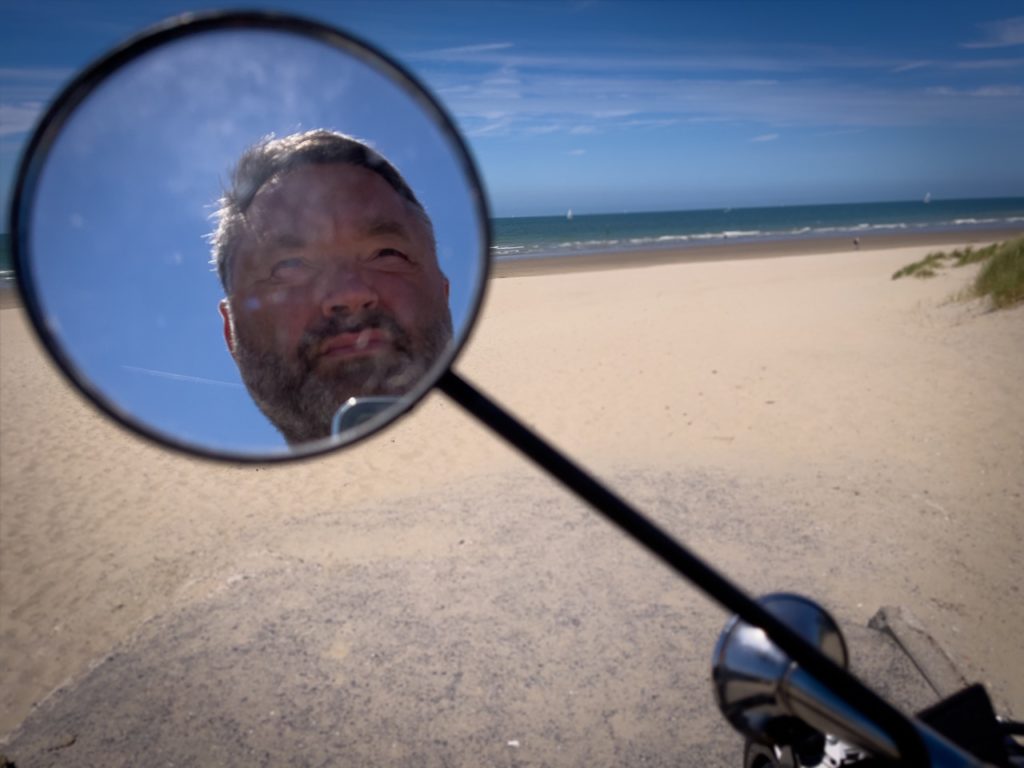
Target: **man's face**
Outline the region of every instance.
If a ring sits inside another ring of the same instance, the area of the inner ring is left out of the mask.
[[[233,254],[228,277],[230,296],[221,304],[226,340],[254,400],[291,443],[326,437],[336,409],[351,396],[404,394],[417,384],[451,339],[448,284],[437,263],[432,234],[422,212],[395,192],[382,177],[365,168],[343,164],[302,165],[271,179],[256,194],[246,214],[246,225]]]

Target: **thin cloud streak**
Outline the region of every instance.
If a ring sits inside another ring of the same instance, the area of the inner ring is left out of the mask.
[[[461,83],[456,87],[439,87],[441,95],[471,135],[507,135],[518,133],[599,131],[643,125],[664,128],[683,122],[746,121],[772,127],[785,125],[824,128],[851,128],[907,126],[962,119],[969,110],[972,120],[986,116],[1024,118],[1024,105],[1019,98],[1019,86],[991,83],[960,91],[946,86],[888,88],[817,81],[786,82],[755,80],[676,79],[540,75],[522,78],[513,98],[497,98],[485,88],[475,88]],[[983,109],[978,97],[985,97]]]
[[[927,89],[930,94],[943,97],[956,97],[998,99],[1016,98],[1024,94],[1024,87],[1013,85],[1008,86],[998,85],[991,85],[970,89],[957,89],[946,86],[937,86]]]
[[[956,70],[975,70],[998,69],[1024,69],[1024,58],[1012,58],[1010,59],[995,59],[972,61],[958,61],[950,64],[950,68]]]
[[[949,90],[935,73],[1024,69],[1024,58],[990,58],[985,60],[895,59],[813,45],[779,45],[772,55],[719,47],[705,55],[658,55],[651,51],[613,51],[597,56],[581,53],[539,54],[525,51],[506,41],[409,53],[406,58],[428,62],[423,73],[471,136],[499,136],[610,131],[642,126],[653,131],[685,123],[742,121],[763,124],[766,134],[779,125],[828,128],[904,127],[945,120],[965,120],[964,109],[978,109],[978,96],[987,96],[985,108],[971,119],[1024,117],[1024,105],[1009,103],[1016,97],[1014,86],[999,82],[977,83],[969,90]],[[864,81],[865,69],[905,75],[876,82]],[[1009,33],[1003,28],[991,33],[1005,40]]]
[[[16,135],[25,133],[33,128],[46,106],[40,102],[22,104],[0,104],[0,136]]]
[[[128,365],[122,365],[121,368],[128,371],[171,380],[241,389],[243,385],[239,383],[229,382],[190,375],[145,368]]]
[[[891,72],[897,74],[919,70],[964,71],[991,70],[1024,69],[1024,58],[1001,58],[1000,59],[970,60],[934,61],[930,60],[910,62],[894,68]]]
[[[22,68],[0,67],[0,80],[62,80],[70,77],[75,70],[62,68]]]
[[[689,73],[755,74],[796,75],[817,72],[821,73],[879,71],[902,73],[919,69],[959,69],[1014,68],[1024,65],[1024,60],[1017,58],[976,61],[957,59],[948,61],[904,59],[841,51],[819,46],[791,45],[776,56],[745,53],[723,53],[719,50],[709,50],[705,53],[682,56],[666,51],[664,55],[651,55],[650,51],[603,52],[599,55],[578,54],[564,55],[542,54],[520,50],[512,43],[485,44],[423,51],[405,52],[402,57],[412,62],[425,62],[437,65],[586,73],[595,72],[615,73],[630,72],[662,73],[666,76],[683,76]],[[960,45],[961,47],[992,48],[1019,44],[1006,42],[997,44]]]
[[[665,72],[680,75],[687,72],[799,73],[814,70],[846,69],[855,70],[889,70],[909,63],[896,59],[842,53],[831,49],[806,46],[794,46],[777,56],[753,54],[744,52],[726,53],[710,49],[705,53],[682,56],[667,52],[662,55],[652,55],[647,51],[624,51],[620,54],[605,52],[599,55],[553,55],[519,51],[513,43],[493,43],[452,48],[403,52],[402,58],[415,62],[431,62],[449,65],[473,65],[493,67],[585,72],[594,71],[612,72],[631,71]]]
[[[984,23],[978,25],[984,33],[983,37],[979,40],[962,43],[960,47],[968,49],[981,49],[1005,47],[1024,45],[1024,16],[1019,16],[992,22]]]
[[[913,61],[894,67],[891,72],[896,73],[900,73],[922,69],[935,67],[937,63],[929,61]]]
[[[461,61],[472,60],[475,56],[501,50],[507,50],[515,45],[510,42],[495,42],[437,49],[410,54],[405,57],[410,58],[416,58],[420,60],[451,61]]]
[[[55,97],[58,91],[74,74],[74,70],[58,68],[6,68],[0,68],[0,103],[8,106],[39,102],[47,103]]]

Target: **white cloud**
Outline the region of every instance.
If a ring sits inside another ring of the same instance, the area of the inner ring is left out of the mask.
[[[512,42],[495,42],[438,49],[407,54],[407,57],[423,60],[456,61],[478,60],[482,54],[485,59],[492,60],[489,55],[497,51],[503,51],[514,47]]]
[[[586,154],[586,150],[577,148],[578,149],[573,149],[568,152],[569,155],[574,156],[581,156]]]
[[[554,133],[565,130],[562,125],[555,123],[550,123],[546,124],[543,124],[524,127],[524,132],[531,135],[542,135]]]
[[[757,136],[751,139],[752,142],[768,142],[777,140],[779,137],[779,133],[769,133]]]
[[[625,127],[661,128],[678,124],[680,120],[676,118],[644,118],[640,119],[632,119],[621,123]],[[695,120],[693,122],[699,122]]]
[[[508,118],[500,118],[498,119],[489,121],[474,125],[472,121],[467,121],[469,124],[464,127],[465,133],[471,137],[477,137],[491,135],[503,135],[508,133],[513,121]]]
[[[980,39],[960,44],[964,48],[977,49],[1006,47],[1018,45],[1024,45],[1024,15],[981,24],[977,25],[984,33]]]
[[[902,64],[895,67],[891,70],[894,73],[900,73],[934,66],[934,63],[930,61],[915,61]]]
[[[943,61],[925,60],[903,63],[890,71],[895,74],[913,71],[924,70],[963,71],[1003,69],[1018,69],[1024,67],[1024,58],[1001,58],[997,59],[973,60],[959,60]]]

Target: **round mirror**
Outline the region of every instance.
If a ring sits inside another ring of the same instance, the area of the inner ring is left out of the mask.
[[[10,216],[14,263],[25,305],[44,344],[76,385],[104,410],[136,431],[191,452],[237,460],[274,460],[317,453],[369,435],[412,407],[451,364],[478,311],[487,276],[489,241],[487,208],[477,172],[452,123],[434,99],[395,63],[361,42],[313,22],[267,14],[228,14],[174,21],[136,39],[92,66],[68,87],[41,121],[22,162]]]

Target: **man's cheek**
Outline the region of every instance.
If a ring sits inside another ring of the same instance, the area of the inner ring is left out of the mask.
[[[243,333],[255,346],[265,350],[272,349],[282,353],[295,349],[302,332],[302,326],[294,312],[268,311],[265,307],[260,309],[246,313],[235,321],[244,328]]]
[[[436,305],[435,286],[423,283],[400,280],[395,280],[388,288],[387,295],[391,311],[408,330],[410,323],[421,324],[430,316],[432,309]]]

